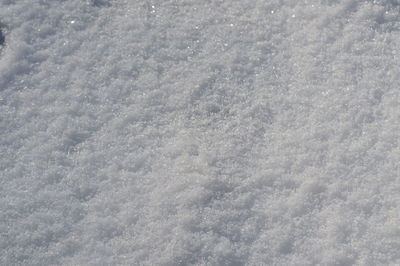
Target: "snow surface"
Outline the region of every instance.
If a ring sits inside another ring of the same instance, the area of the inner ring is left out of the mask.
[[[0,0],[0,28],[5,40],[0,52],[0,265],[400,265],[400,2],[396,0],[148,0]]]

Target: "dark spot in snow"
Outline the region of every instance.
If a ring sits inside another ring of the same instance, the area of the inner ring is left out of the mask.
[[[379,104],[382,100],[382,99],[384,92],[378,89],[376,90],[374,90],[372,94],[372,99],[371,99],[373,104]]]
[[[109,7],[110,5],[110,3],[106,0],[92,0],[91,2],[93,6],[100,7]]]
[[[3,31],[0,25],[0,45],[3,46],[5,42],[5,35],[4,37]]]
[[[283,254],[288,254],[292,252],[293,250],[293,243],[291,239],[287,239],[285,240],[279,244],[278,249],[279,252]]]
[[[88,201],[96,195],[97,191],[98,190],[94,187],[79,187],[73,192],[73,196],[81,202],[86,202]]]

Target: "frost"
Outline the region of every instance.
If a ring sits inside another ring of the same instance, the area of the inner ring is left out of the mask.
[[[275,1],[258,0],[228,1],[136,1],[90,0],[82,1],[0,0],[0,153],[0,265],[400,265],[399,196],[400,126],[399,5],[390,0],[364,1]]]

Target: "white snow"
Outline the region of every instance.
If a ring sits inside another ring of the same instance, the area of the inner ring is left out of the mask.
[[[141,1],[119,0],[0,0],[0,28],[6,40],[0,48],[0,265],[400,265],[400,3],[395,0],[180,0],[155,0]]]

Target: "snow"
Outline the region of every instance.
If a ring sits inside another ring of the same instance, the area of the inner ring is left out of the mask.
[[[400,63],[400,3],[392,0],[211,0],[205,1],[53,0],[0,0],[0,55],[0,265],[400,265]]]

